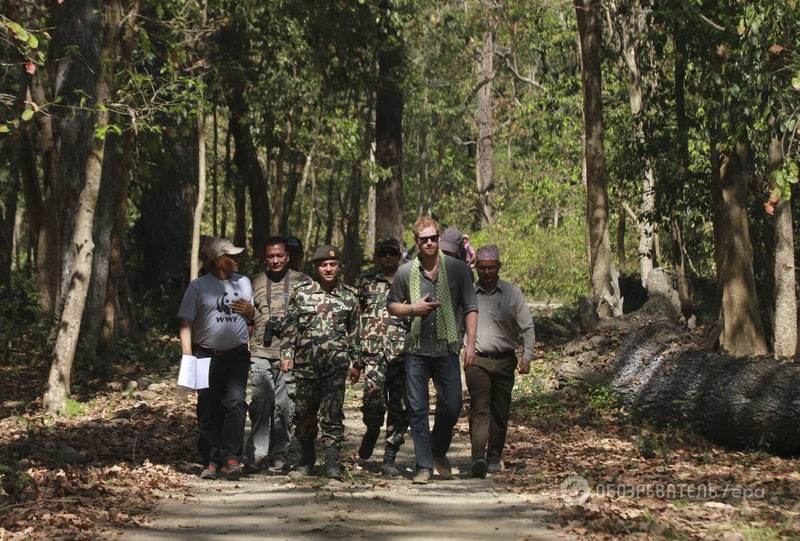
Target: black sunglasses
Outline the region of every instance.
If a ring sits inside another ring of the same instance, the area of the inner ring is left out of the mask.
[[[438,234],[434,234],[436,235],[423,236],[419,236],[418,239],[419,243],[424,245],[425,244],[429,241],[433,243],[438,243],[440,235]]]

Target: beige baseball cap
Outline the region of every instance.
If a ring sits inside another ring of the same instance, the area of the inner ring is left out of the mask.
[[[206,261],[208,264],[223,255],[237,255],[244,251],[244,247],[237,247],[227,239],[219,238],[212,238],[207,244],[205,249]]]

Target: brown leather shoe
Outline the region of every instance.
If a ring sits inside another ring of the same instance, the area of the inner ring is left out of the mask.
[[[445,455],[438,456],[434,455],[433,459],[436,471],[442,479],[447,480],[452,479],[453,477],[451,466],[449,461]]]
[[[419,468],[416,473],[412,479],[412,484],[429,484],[431,481],[432,471],[426,468]]]

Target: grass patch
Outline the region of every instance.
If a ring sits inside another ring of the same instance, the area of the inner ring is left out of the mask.
[[[78,401],[71,398],[67,398],[64,413],[69,418],[80,416],[86,413],[87,409],[87,404]]]

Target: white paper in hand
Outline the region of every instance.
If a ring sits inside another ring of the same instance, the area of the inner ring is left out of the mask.
[[[207,358],[200,358],[196,359],[196,390],[209,388],[209,374],[211,357]]]
[[[190,389],[196,389],[197,376],[197,372],[196,368],[197,364],[197,358],[191,355],[182,355],[177,385],[183,387]]]

